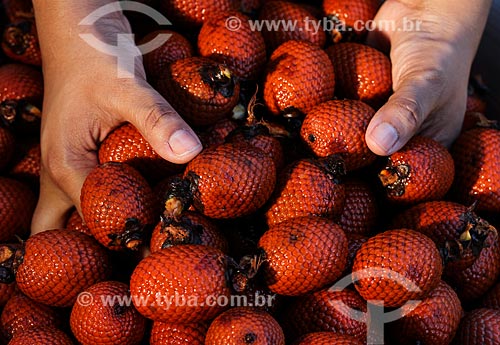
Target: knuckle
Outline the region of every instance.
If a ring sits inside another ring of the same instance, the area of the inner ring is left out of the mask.
[[[417,128],[423,121],[424,116],[423,112],[422,107],[419,102],[413,99],[407,98],[399,98],[394,104],[402,110],[399,115],[402,115],[403,119],[410,127]]]
[[[166,122],[170,122],[177,116],[174,110],[164,104],[155,103],[149,107],[149,109],[143,114],[145,114],[143,118],[138,120],[143,124],[143,129],[146,134],[150,133],[156,130],[161,125]]]

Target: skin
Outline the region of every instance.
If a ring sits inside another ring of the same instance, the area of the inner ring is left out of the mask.
[[[188,162],[200,152],[202,147],[194,133],[169,104],[147,83],[141,59],[135,59],[135,78],[117,78],[117,57],[104,54],[91,47],[79,37],[79,33],[92,33],[101,40],[113,44],[118,34],[130,32],[130,25],[121,13],[110,14],[92,26],[79,26],[79,22],[95,9],[114,1],[108,0],[88,0],[76,2],[63,0],[33,0],[42,54],[45,85],[44,111],[41,136],[42,161],[40,198],[32,221],[32,233],[65,226],[66,215],[73,205],[80,209],[80,191],[86,176],[97,163],[96,153],[99,144],[109,132],[124,122],[130,122],[137,128],[163,158],[176,163]],[[373,118],[367,130],[366,139],[369,148],[378,155],[388,155],[398,150],[416,133],[425,134],[449,145],[459,133],[465,109],[467,84],[471,65],[487,18],[491,0],[452,1],[446,0],[388,0],[381,7],[374,21],[392,19],[401,26],[404,18],[421,21],[421,31],[392,31],[379,28],[369,34],[368,43],[390,53],[393,66],[392,72],[394,94]],[[129,50],[138,49],[131,43]]]

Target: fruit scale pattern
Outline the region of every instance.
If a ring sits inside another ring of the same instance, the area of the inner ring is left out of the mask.
[[[487,106],[480,93],[470,90],[462,133],[449,150],[430,138],[415,136],[404,148],[388,157],[376,157],[368,148],[363,138],[370,119],[391,94],[391,62],[385,54],[365,44],[366,31],[308,33],[301,25],[294,30],[251,30],[249,22],[254,19],[281,20],[330,19],[350,27],[357,19],[368,21],[376,14],[378,0],[333,1],[181,0],[142,1],[165,14],[174,24],[166,28],[150,28],[134,15],[128,18],[139,42],[146,42],[159,33],[170,33],[172,38],[143,58],[149,83],[168,100],[201,137],[205,149],[186,166],[165,162],[130,123],[117,128],[99,145],[99,164],[87,177],[81,192],[81,213],[73,209],[64,228],[52,229],[30,236],[29,231],[38,193],[40,170],[39,132],[42,115],[43,79],[35,19],[30,0],[2,0],[0,10],[2,25],[0,64],[0,344],[138,344],[245,345],[366,344],[382,338],[384,344],[500,344],[500,173],[500,131],[497,122],[482,115]],[[368,327],[373,305],[385,306],[386,311],[404,310],[403,315],[380,330]],[[227,25],[235,18],[242,24],[239,31]]]

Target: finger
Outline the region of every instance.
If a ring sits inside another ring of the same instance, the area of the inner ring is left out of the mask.
[[[196,156],[202,149],[202,145],[196,134],[162,96],[149,86],[143,86],[133,92],[133,97],[129,98],[135,100],[131,103],[125,102],[117,106],[118,110],[125,120],[132,123],[142,134],[160,156],[169,161],[180,164],[188,162]]]
[[[39,198],[33,217],[31,228],[31,235],[51,229],[63,228],[65,226],[67,214],[73,204],[71,200],[52,180],[49,176],[42,171],[40,182],[40,193]]]
[[[46,164],[42,166],[41,177],[40,195],[34,215],[32,223],[32,234],[51,229],[64,227],[66,224],[68,213],[74,206],[81,213],[80,199],[81,189],[87,175],[97,164],[97,160],[95,153],[89,152],[79,154],[74,160],[61,158],[53,158],[46,160]],[[52,157],[57,157],[55,152]]]
[[[393,153],[405,145],[419,130],[425,119],[435,107],[440,94],[439,89],[442,84],[441,78],[437,77],[435,73],[426,73],[420,72],[417,77],[410,76],[401,78],[398,88],[388,101],[375,115],[372,119],[367,129],[365,138],[368,146],[375,154],[385,156]]]

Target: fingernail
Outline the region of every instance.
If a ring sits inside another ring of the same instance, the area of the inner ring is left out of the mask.
[[[371,134],[371,137],[382,150],[388,153],[392,153],[391,150],[398,140],[399,139],[399,135],[396,129],[390,124],[386,122],[382,122],[377,126],[374,129]]]
[[[190,131],[183,129],[179,129],[171,135],[168,143],[173,153],[178,156],[184,156],[193,152],[201,150],[202,145],[198,138]]]

